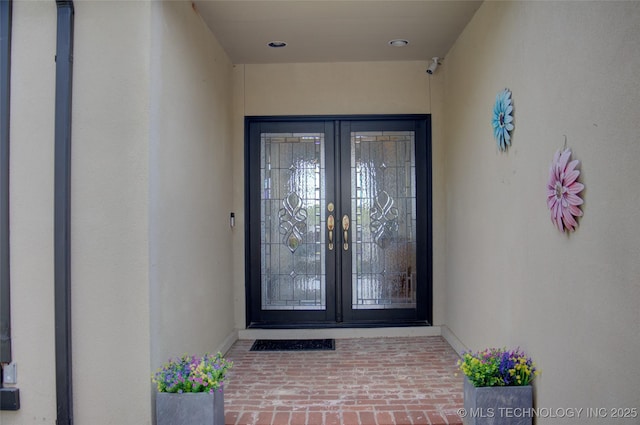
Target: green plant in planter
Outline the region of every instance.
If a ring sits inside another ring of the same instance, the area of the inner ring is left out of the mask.
[[[474,352],[466,352],[462,354],[462,359],[458,361],[458,366],[469,380],[475,387],[514,386],[523,386],[530,385],[533,378],[539,374],[534,362],[519,349],[512,350],[493,348],[489,348],[482,351]]]
[[[222,389],[227,370],[232,367],[232,363],[223,358],[222,354],[219,352],[215,355],[206,354],[201,357],[185,354],[179,358],[171,359],[160,368],[156,372],[152,377],[152,381],[156,384],[159,392],[174,393],[198,393],[205,392],[212,393]]]

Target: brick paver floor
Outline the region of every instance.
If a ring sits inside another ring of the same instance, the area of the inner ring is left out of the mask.
[[[311,351],[253,352],[249,351],[253,341],[243,340],[237,341],[225,357],[234,362],[234,367],[230,370],[225,388],[225,421],[227,425],[311,425],[315,424],[380,425],[438,424],[461,425],[462,421],[455,411],[463,405],[461,375],[456,376],[458,355],[442,337],[409,337],[405,338],[374,338],[336,339],[336,351]]]

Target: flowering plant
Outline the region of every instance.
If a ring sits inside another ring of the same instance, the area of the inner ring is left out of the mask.
[[[232,362],[225,360],[219,351],[215,356],[208,354],[201,357],[185,354],[180,358],[171,359],[160,368],[156,372],[152,377],[152,382],[156,384],[159,392],[178,393],[190,393],[207,392],[212,393],[222,388],[227,370],[232,367]]]
[[[461,360],[458,360],[458,366],[475,387],[508,386],[522,386],[529,385],[534,377],[539,374],[536,368],[535,363],[519,349],[508,351],[506,349],[488,348],[483,351],[475,352],[464,352]]]

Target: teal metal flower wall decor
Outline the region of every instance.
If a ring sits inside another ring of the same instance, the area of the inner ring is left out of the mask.
[[[511,91],[506,88],[497,94],[493,112],[492,124],[494,129],[494,134],[499,150],[506,151],[507,147],[511,145],[511,132],[514,128],[512,112],[513,112],[513,108],[511,96]]]

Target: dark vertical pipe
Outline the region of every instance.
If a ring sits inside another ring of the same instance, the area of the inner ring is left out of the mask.
[[[10,281],[9,199],[9,146],[10,102],[11,38],[12,14],[12,0],[0,0],[0,7],[0,363],[8,363],[12,362],[11,345]]]
[[[8,388],[3,387],[1,366],[12,362],[11,332],[10,273],[9,202],[9,173],[10,133],[9,129],[10,121],[10,87],[11,53],[12,7],[12,0],[0,0],[0,410],[16,410],[20,409],[19,389],[14,387]]]
[[[73,424],[72,387],[71,332],[70,254],[70,227],[71,121],[74,18],[74,6],[71,0],[57,0],[56,88],[55,110],[54,221],[54,278],[56,377],[57,425],[69,425]]]

